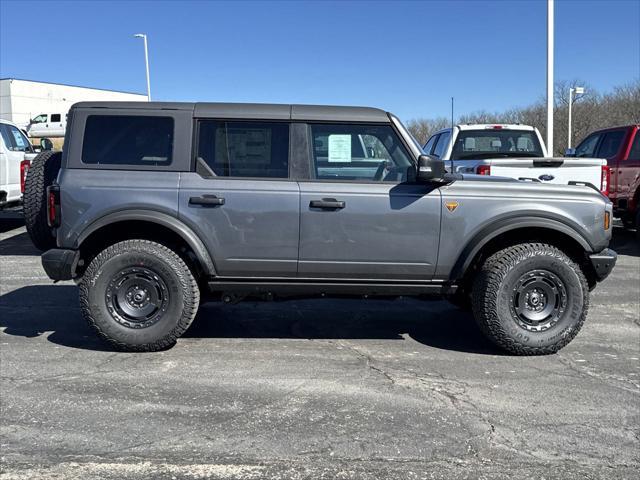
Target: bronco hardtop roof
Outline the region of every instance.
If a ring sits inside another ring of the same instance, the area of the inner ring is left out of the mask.
[[[378,122],[388,123],[390,119],[387,112],[376,108],[366,107],[276,104],[242,103],[213,103],[199,102],[195,103],[181,102],[121,102],[109,101],[107,102],[81,102],[74,104],[72,108],[77,109],[167,110],[183,110],[192,111],[195,118],[214,118],[292,120],[323,121]]]

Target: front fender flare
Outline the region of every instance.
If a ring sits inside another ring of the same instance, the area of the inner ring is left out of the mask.
[[[486,226],[472,237],[460,254],[451,272],[450,279],[455,280],[462,278],[476,256],[485,245],[495,238],[502,234],[512,231],[524,228],[542,228],[548,230],[555,231],[567,235],[577,242],[586,252],[592,252],[594,247],[577,231],[572,227],[557,220],[539,217],[521,217],[517,218],[506,218]]]

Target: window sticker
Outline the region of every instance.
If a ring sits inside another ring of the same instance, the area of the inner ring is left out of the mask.
[[[328,144],[328,162],[352,162],[351,143],[351,135],[347,134],[335,134],[333,135],[329,135]]]
[[[23,149],[27,147],[25,140],[21,133],[16,129],[12,129],[12,133],[15,139],[16,145],[21,149]]]

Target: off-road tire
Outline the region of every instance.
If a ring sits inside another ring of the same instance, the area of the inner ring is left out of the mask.
[[[57,246],[52,230],[47,223],[47,205],[46,190],[56,179],[61,166],[62,152],[46,151],[37,155],[33,160],[26,176],[23,204],[23,213],[27,231],[33,243],[39,250],[44,251]]]
[[[200,296],[198,284],[193,274],[182,258],[170,249],[158,243],[146,240],[135,239],[123,241],[110,246],[97,255],[90,263],[79,285],[79,295],[82,314],[89,324],[105,340],[118,350],[145,352],[162,350],[173,345],[176,341],[189,327],[197,312]],[[120,275],[131,270],[148,272],[160,279],[166,298],[166,306],[154,323],[140,327],[141,323],[127,321],[127,317],[118,314],[118,306],[114,314],[113,287]]]
[[[488,258],[478,273],[473,285],[472,300],[474,316],[481,331],[496,345],[514,354],[521,355],[539,355],[555,353],[566,345],[577,335],[583,324],[587,315],[589,303],[589,291],[586,279],[579,266],[558,248],[543,243],[526,243],[505,248]],[[519,281],[534,272],[546,272],[562,282],[564,307],[557,317],[556,322],[543,331],[531,331],[522,326],[513,308],[514,295]]]

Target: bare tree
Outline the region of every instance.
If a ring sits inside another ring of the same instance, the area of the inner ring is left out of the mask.
[[[640,80],[636,80],[624,85],[614,88],[612,92],[602,95],[587,83],[577,79],[558,82],[555,87],[554,130],[554,145],[548,152],[561,156],[567,146],[568,122],[568,96],[570,87],[581,86],[585,87],[585,94],[576,99],[573,105],[572,124],[574,147],[592,131],[609,127],[640,123]],[[542,99],[530,106],[519,108],[513,108],[503,112],[480,111],[470,114],[460,116],[455,123],[521,123],[538,127],[544,139],[546,135],[546,104]],[[421,118],[412,120],[408,123],[408,128],[421,143],[425,142],[431,133],[449,125],[450,121],[444,118],[432,119]]]
[[[429,137],[434,133],[450,126],[450,120],[448,120],[444,117],[440,117],[435,119],[429,119],[423,118],[410,120],[407,124],[407,129],[421,145],[424,145]]]

